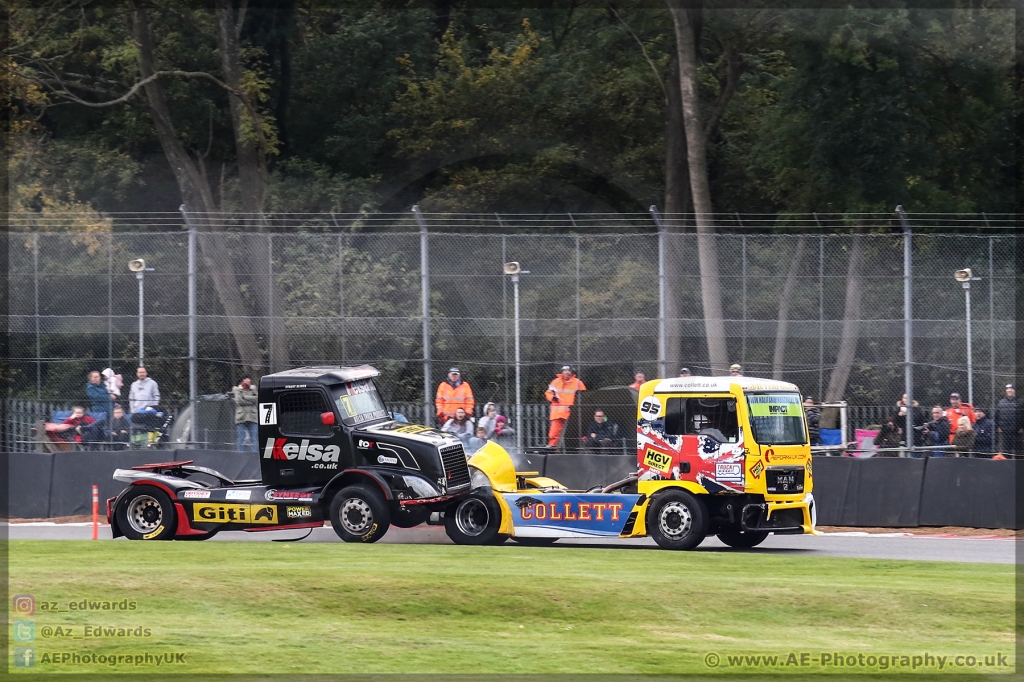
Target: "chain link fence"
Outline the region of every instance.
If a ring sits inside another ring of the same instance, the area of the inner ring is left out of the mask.
[[[189,215],[198,232],[195,264],[195,326],[197,395],[227,392],[241,377],[304,364],[372,363],[384,372],[382,386],[392,401],[422,405],[453,365],[473,387],[479,406],[490,399],[508,406],[515,401],[513,289],[502,264],[520,262],[520,333],[523,403],[540,403],[547,384],[563,364],[573,365],[589,388],[630,384],[636,370],[650,378],[688,366],[696,375],[710,371],[693,216],[664,216],[669,231],[660,237],[651,215],[406,215]],[[128,261],[145,259],[143,287],[144,362],[171,408],[189,402],[189,232],[181,214],[112,215],[91,223],[78,216],[14,215],[8,237],[10,400],[84,402],[86,372],[111,367],[131,382],[139,359],[140,287]],[[805,216],[714,216],[720,233],[714,235],[728,356],[751,376],[778,376],[820,400],[829,386],[842,339],[852,330],[857,340],[842,398],[855,405],[893,405],[903,389],[903,239],[894,216],[809,214]],[[991,407],[1015,375],[1015,216],[912,216],[915,395],[922,404],[946,404],[950,390],[968,394],[966,299],[953,271],[972,268],[971,314],[974,403]],[[666,348],[660,349],[659,249],[665,249]],[[853,315],[846,313],[851,279],[859,281],[860,305]],[[862,266],[850,272],[851,254],[859,248]],[[424,286],[429,318],[423,319]]]

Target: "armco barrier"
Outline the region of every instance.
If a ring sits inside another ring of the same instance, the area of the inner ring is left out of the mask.
[[[978,459],[933,458],[929,460],[925,472],[921,498],[919,524],[930,526],[965,526],[983,528],[1020,528],[1016,511],[1016,481],[1020,473],[1020,462],[1015,460],[997,461]]]
[[[1016,514],[1015,479],[1024,477],[1024,466],[1020,462],[946,458],[933,459],[814,457],[814,489],[819,525],[902,527],[949,525],[988,528],[1022,528]],[[89,514],[91,502],[91,485],[99,485],[101,505],[122,490],[125,484],[111,479],[114,469],[179,459],[191,459],[236,480],[259,478],[259,459],[255,453],[192,450],[46,453],[0,453],[8,473],[7,508],[9,518],[41,518]],[[515,468],[540,472],[573,489],[584,489],[617,481],[635,470],[635,458],[628,455],[591,455],[531,454]]]

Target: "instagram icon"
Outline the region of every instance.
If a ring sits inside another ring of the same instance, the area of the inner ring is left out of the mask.
[[[20,616],[34,615],[35,603],[34,596],[23,594],[21,595],[16,595],[12,598],[14,613]]]

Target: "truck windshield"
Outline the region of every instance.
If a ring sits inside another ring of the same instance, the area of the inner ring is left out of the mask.
[[[370,378],[332,387],[334,398],[343,422],[347,425],[353,425],[365,422],[388,417],[387,409],[375,385]]]
[[[798,393],[789,392],[783,393],[771,393],[747,394],[747,399],[753,436],[756,442],[762,445],[799,445],[806,444],[805,414]]]

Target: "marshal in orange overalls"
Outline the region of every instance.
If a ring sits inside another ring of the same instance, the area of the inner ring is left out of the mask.
[[[550,414],[550,425],[548,437],[548,447],[557,447],[566,422],[570,414],[577,392],[587,390],[584,384],[570,369],[564,368],[562,372],[553,379],[545,393],[546,399],[551,403]]]

